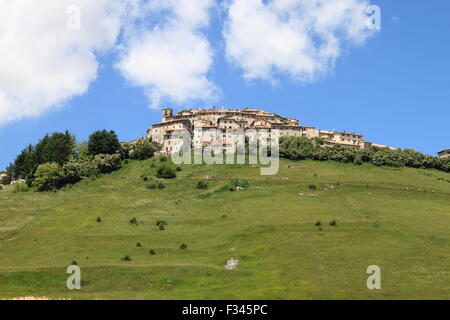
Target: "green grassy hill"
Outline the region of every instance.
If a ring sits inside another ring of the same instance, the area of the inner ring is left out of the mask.
[[[302,161],[297,163],[305,168],[286,168],[292,161],[282,160],[279,175],[263,177],[257,166],[184,166],[177,179],[163,182],[167,188],[160,190],[148,190],[141,176],[155,171],[150,165],[155,160],[130,162],[120,170],[93,181],[85,181],[56,193],[14,192],[12,188],[0,191],[0,298],[28,296],[47,296],[53,298],[92,299],[398,299],[450,299],[450,174],[438,171],[406,168],[394,169],[329,162]],[[66,287],[66,268],[74,259],[82,269],[82,286],[81,291],[69,291]],[[366,267],[376,264],[382,269],[382,290],[369,291],[366,286]],[[233,178],[247,180],[250,188],[237,192],[218,191]],[[237,259],[241,262],[235,271],[224,270],[225,261],[231,258]],[[197,190],[197,182],[208,177],[208,190]],[[155,225],[159,219],[168,223],[163,232]],[[128,223],[135,216],[139,225]],[[189,246],[186,250],[179,249],[181,244]],[[128,254],[132,261],[121,260]],[[317,221],[323,222],[321,227],[315,226]],[[99,216],[104,222],[95,222]],[[337,226],[329,225],[335,219]]]

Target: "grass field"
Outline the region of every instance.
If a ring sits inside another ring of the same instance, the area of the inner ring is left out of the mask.
[[[141,174],[155,174],[148,161],[128,163],[120,170],[93,181],[85,181],[56,193],[14,192],[12,188],[0,191],[0,298],[28,296],[81,299],[450,299],[450,174],[437,171],[406,168],[394,169],[329,162],[300,161],[304,168],[286,169],[292,161],[282,160],[279,175],[262,177],[257,166],[184,166],[177,179],[164,182],[165,190],[148,190]],[[75,259],[82,270],[82,290],[69,291],[66,287],[66,268]],[[382,271],[382,289],[370,291],[366,286],[368,265],[379,265]],[[233,192],[216,192],[233,178],[249,180],[249,189]],[[225,261],[231,258],[239,259],[240,263],[236,270],[224,270]],[[208,190],[197,190],[197,182],[208,177]],[[158,219],[169,223],[162,232],[156,225]],[[138,226],[128,223],[135,216]],[[321,230],[314,224],[318,221],[322,222]],[[181,244],[189,246],[186,250],[179,249]],[[132,261],[121,260],[128,254]],[[329,225],[335,219],[337,226]],[[317,189],[309,189],[312,183]],[[101,216],[102,222],[95,222]]]

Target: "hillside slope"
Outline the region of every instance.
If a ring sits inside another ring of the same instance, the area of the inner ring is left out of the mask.
[[[450,174],[437,171],[407,168],[393,169],[328,162],[303,161],[295,163],[304,168],[286,168],[292,161],[283,160],[277,176],[260,176],[257,166],[184,166],[176,180],[164,180],[165,190],[148,190],[142,174],[154,175],[155,169],[149,165],[157,159],[140,162],[131,161],[120,170],[93,181],[85,181],[55,193],[14,193],[12,189],[0,191],[0,298],[28,296],[48,296],[52,298],[95,299],[404,299],[450,299]],[[82,269],[82,291],[69,291],[66,287],[66,267],[75,260]],[[371,265],[379,265],[382,271],[382,290],[369,291],[366,286],[366,268]],[[215,192],[234,177],[249,181],[248,190]],[[224,270],[225,261],[231,258],[241,261],[236,271]],[[208,190],[196,189],[197,182],[208,177]],[[155,225],[159,219],[168,222],[164,231]],[[128,223],[135,216],[139,225]],[[130,256],[132,261],[122,261],[123,256]],[[180,244],[186,244],[188,249],[180,250]],[[321,220],[321,228],[314,225]],[[337,226],[329,225],[335,219]]]

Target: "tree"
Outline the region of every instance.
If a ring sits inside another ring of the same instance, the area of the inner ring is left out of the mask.
[[[30,144],[24,149],[22,151],[16,158],[14,162],[8,168],[8,172],[10,172],[15,179],[24,178],[34,173],[38,165],[36,157],[35,148]]]
[[[97,131],[91,134],[89,138],[88,145],[88,153],[94,156],[100,154],[114,154],[120,151],[121,147],[117,136],[114,131],[109,131],[104,130],[100,131]]]
[[[88,156],[88,142],[86,141],[81,141],[83,142],[76,143],[75,149],[75,153],[78,157],[85,158]]]
[[[39,143],[35,146],[36,158],[37,165],[54,162],[62,166],[66,162],[70,159],[69,158],[75,154],[75,137],[67,131],[64,133],[58,133],[60,132],[53,133],[50,137],[48,134],[38,142]]]

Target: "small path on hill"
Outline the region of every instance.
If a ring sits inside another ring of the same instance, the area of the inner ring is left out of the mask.
[[[387,186],[373,185],[359,183],[340,181],[341,187],[347,186],[367,189],[372,188],[372,189],[393,190],[419,192],[433,193],[445,195],[450,195],[450,192],[445,192],[440,190],[432,189],[424,189],[412,187],[408,185]],[[282,182],[305,183],[316,183],[332,185],[337,183],[336,181],[330,182],[322,182],[315,180],[308,179],[298,180],[281,178],[279,179],[250,179],[246,178],[241,180],[259,182]],[[202,178],[185,178],[177,179],[177,181],[227,181],[239,179],[239,178],[229,177],[231,178],[216,178],[212,179]]]

